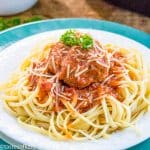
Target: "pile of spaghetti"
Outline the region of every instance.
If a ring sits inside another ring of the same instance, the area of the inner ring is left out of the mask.
[[[1,96],[7,109],[14,115],[17,117],[19,123],[27,127],[31,128],[49,136],[54,139],[59,140],[73,139],[73,140],[96,139],[102,137],[106,137],[116,130],[120,130],[124,128],[133,126],[140,116],[147,112],[149,107],[150,89],[149,75],[148,70],[139,52],[135,50],[127,50],[110,44],[104,45],[100,44],[100,42],[92,39],[90,35],[81,33],[73,30],[70,30],[65,32],[57,42],[48,43],[42,48],[37,48],[25,59],[20,68],[12,77],[8,82],[1,86],[2,93]]]

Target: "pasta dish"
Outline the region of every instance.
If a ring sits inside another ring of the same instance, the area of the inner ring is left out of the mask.
[[[150,104],[149,97],[150,99],[150,78],[146,63],[143,59],[141,54],[138,50],[130,49],[130,50],[116,46],[112,44],[103,44],[99,41],[94,39],[88,34],[73,30],[68,30],[63,34],[61,35],[59,40],[55,42],[49,42],[42,48],[34,49],[23,62],[20,67],[11,77],[8,81],[0,86],[1,97],[7,110],[16,117],[19,123],[26,127],[30,128],[48,136],[56,140],[66,140],[70,139],[75,140],[88,140],[98,139],[102,137],[107,137],[116,131],[129,127],[133,127],[137,121],[144,113],[148,111]]]

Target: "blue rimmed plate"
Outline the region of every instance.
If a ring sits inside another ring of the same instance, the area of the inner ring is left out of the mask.
[[[63,31],[58,29],[74,28],[78,28],[83,29],[87,32],[90,32],[94,36],[99,39],[103,42],[107,42],[111,43],[111,42],[124,47],[132,47],[143,50],[144,54],[148,53],[148,50],[150,46],[150,35],[138,30],[122,25],[115,23],[104,21],[95,20],[87,19],[55,19],[53,20],[49,20],[32,23],[16,27],[0,33],[0,50],[3,51],[0,55],[0,64],[1,72],[5,72],[10,73],[15,67],[14,62],[19,64],[22,58],[27,54],[31,47],[40,41],[40,40],[50,36],[58,34]],[[132,146],[149,138],[150,132],[145,130],[150,126],[150,120],[146,119],[150,117],[148,113],[144,120],[144,124],[141,124],[141,129],[146,129],[141,132],[144,132],[144,136],[138,137],[131,131],[115,133],[110,139],[106,140],[101,139],[97,142],[82,142],[77,143],[71,142],[53,142],[46,137],[30,131],[19,126],[14,118],[8,114],[1,115],[4,113],[2,106],[0,109],[0,120],[6,119],[4,124],[4,122],[0,125],[1,133],[1,137],[9,143],[15,145],[19,145],[20,143],[32,146],[37,148],[44,149],[60,149],[60,147],[63,149],[80,149],[78,148],[87,149],[120,149],[124,149]],[[143,149],[148,149],[150,146],[150,142],[148,139],[147,141],[137,147]],[[12,59],[7,60],[7,56],[11,57]],[[5,57],[6,63],[2,63]],[[12,65],[8,67],[8,64],[12,64]],[[9,68],[6,72],[5,68]],[[5,118],[9,118],[8,120]],[[34,136],[36,139],[35,141]],[[5,74],[2,75],[5,76]],[[3,80],[3,78],[0,79]]]

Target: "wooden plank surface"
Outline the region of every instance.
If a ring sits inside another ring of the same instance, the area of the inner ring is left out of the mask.
[[[39,0],[37,4],[32,8],[27,11],[20,14],[16,15],[24,19],[35,15],[39,15],[44,17],[45,19],[50,18],[62,18],[77,17],[81,17],[92,18],[108,20],[117,22],[129,25],[130,26],[137,28],[146,32],[150,33],[150,18],[145,16],[128,10],[122,9],[109,3],[104,0]]]

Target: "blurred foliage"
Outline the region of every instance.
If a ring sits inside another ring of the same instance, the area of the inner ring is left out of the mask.
[[[26,23],[37,21],[44,19],[40,16],[34,16],[29,18],[23,19],[22,19],[18,17],[6,18],[0,17],[0,31],[7,29],[11,27],[13,27],[21,24]]]

